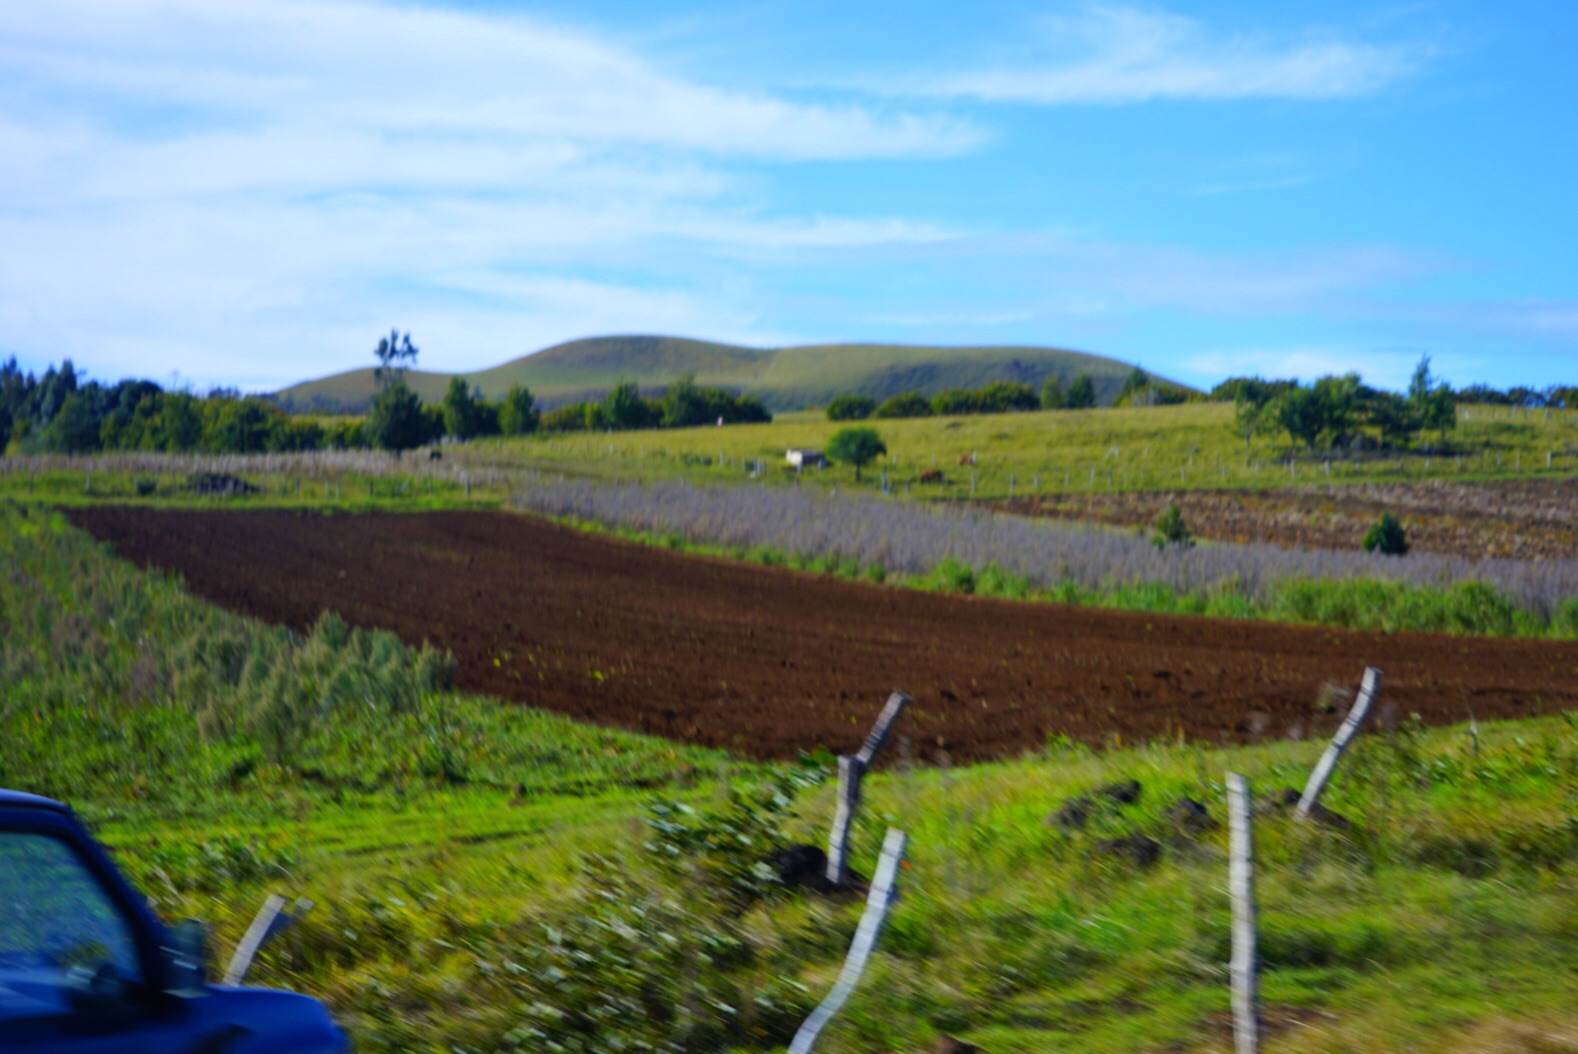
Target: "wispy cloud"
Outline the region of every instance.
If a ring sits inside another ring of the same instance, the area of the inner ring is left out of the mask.
[[[46,5],[0,4],[0,349],[73,356],[103,372],[140,370],[269,385],[360,360],[369,335],[392,323],[424,327],[430,365],[466,367],[586,332],[669,327],[739,338],[779,336],[737,305],[743,282],[715,261],[721,256],[933,241],[947,231],[895,216],[771,215],[738,172],[745,165],[945,156],[974,148],[984,134],[973,123],[926,108],[867,101],[807,102],[761,90],[735,90],[676,74],[592,33],[518,15],[355,0],[62,0]]]
[[[986,101],[1037,104],[1123,104],[1165,99],[1212,101],[1251,99],[1330,100],[1370,94],[1417,71],[1432,53],[1426,45],[1372,43],[1314,30],[1289,37],[1260,33],[1223,32],[1194,19],[1149,8],[1117,5],[1091,5],[1076,15],[1051,18],[1034,38],[1036,52],[999,67],[941,77],[919,89],[937,95],[970,97]]]

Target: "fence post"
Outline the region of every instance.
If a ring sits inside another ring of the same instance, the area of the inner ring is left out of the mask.
[[[1296,809],[1296,815],[1299,820],[1307,819],[1311,810],[1319,800],[1344,751],[1361,727],[1372,707],[1379,690],[1381,672],[1374,668],[1366,668],[1357,699],[1312,772]]]
[[[271,939],[295,922],[313,907],[312,901],[299,899],[289,914],[285,910],[285,898],[276,894],[270,894],[240,941],[224,974],[223,983],[230,986],[240,985],[259,950]]]
[[[1248,781],[1240,774],[1228,773],[1226,777],[1230,835],[1229,885],[1232,902],[1231,1000],[1234,1019],[1235,1047],[1237,1054],[1258,1054],[1259,1031],[1256,908],[1254,892],[1254,857],[1252,823],[1252,803]]]
[[[886,835],[879,864],[870,889],[866,907],[840,975],[829,993],[798,1030],[789,1048],[790,1054],[809,1054],[821,1032],[847,1001],[865,968],[890,909],[897,898],[896,879],[907,845],[905,832],[890,828]]]
[[[848,842],[861,798],[861,783],[865,773],[884,744],[895,724],[912,698],[902,692],[893,692],[859,751],[853,756],[840,756],[838,760],[839,785],[833,825],[830,833],[826,877],[834,885],[842,885],[847,877]]]

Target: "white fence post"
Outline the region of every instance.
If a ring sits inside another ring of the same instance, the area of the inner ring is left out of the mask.
[[[1237,1054],[1258,1054],[1259,1031],[1256,908],[1254,890],[1254,856],[1252,822],[1252,803],[1248,781],[1240,774],[1228,773],[1226,779],[1230,836],[1229,886],[1232,903],[1231,999],[1234,1019],[1235,1047]]]
[[[893,692],[861,748],[855,756],[840,756],[838,760],[839,788],[827,855],[827,881],[840,886],[847,878],[848,841],[861,800],[861,783],[865,773],[882,747],[903,711],[912,700],[902,692]]]
[[[821,1032],[847,1001],[865,968],[890,909],[897,898],[896,878],[907,847],[907,838],[903,831],[889,829],[886,835],[879,864],[869,892],[867,905],[841,972],[831,991],[800,1027],[789,1048],[790,1054],[809,1054]]]
[[[1366,668],[1357,699],[1312,772],[1296,809],[1296,817],[1301,820],[1307,819],[1311,810],[1318,802],[1344,751],[1363,725],[1379,692],[1381,672],[1374,668]]]
[[[299,899],[288,914],[285,910],[285,898],[276,894],[270,894],[250,925],[236,949],[223,977],[223,983],[228,986],[238,986],[246,976],[256,955],[267,942],[291,925],[314,906],[310,900]]]

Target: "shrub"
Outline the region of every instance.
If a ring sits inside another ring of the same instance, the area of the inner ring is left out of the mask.
[[[1383,512],[1377,521],[1364,536],[1362,547],[1367,552],[1377,552],[1389,556],[1401,556],[1406,554],[1409,548],[1404,529],[1400,521],[1389,512]]]
[[[1158,548],[1173,546],[1189,547],[1193,545],[1193,537],[1183,518],[1178,503],[1172,502],[1155,523],[1151,542]]]
[[[873,416],[880,418],[911,418],[932,416],[932,403],[920,392],[910,392],[889,397],[875,409]]]
[[[826,411],[828,419],[832,421],[862,420],[870,417],[876,409],[876,402],[871,396],[862,394],[838,396],[830,402]]]

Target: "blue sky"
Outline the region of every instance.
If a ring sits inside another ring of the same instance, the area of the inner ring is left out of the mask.
[[[954,3],[708,2],[382,3],[365,0],[53,0],[0,5],[0,350],[35,368],[68,356],[100,378],[134,375],[261,389],[368,363],[379,332],[410,329],[428,369],[478,369],[568,338],[607,333],[668,333],[762,345],[843,340],[1055,345],[1112,355],[1198,385],[1235,373],[1309,377],[1349,369],[1398,387],[1422,353],[1454,384],[1578,382],[1578,135],[1578,6],[1566,3]]]

